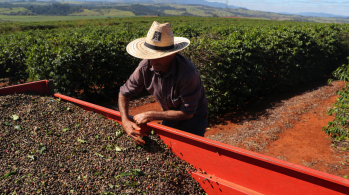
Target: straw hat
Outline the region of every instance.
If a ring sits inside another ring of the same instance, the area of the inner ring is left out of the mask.
[[[161,24],[156,21],[154,21],[149,31],[148,32],[147,37],[137,39],[128,44],[126,48],[127,52],[131,55],[137,58],[146,59],[155,59],[164,57],[178,52],[186,48],[191,43],[188,39],[180,37],[174,37],[170,23]]]

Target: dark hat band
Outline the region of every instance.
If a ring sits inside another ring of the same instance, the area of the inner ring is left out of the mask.
[[[162,47],[151,45],[146,42],[144,44],[147,48],[155,50],[169,50],[174,48],[174,45],[163,47]]]

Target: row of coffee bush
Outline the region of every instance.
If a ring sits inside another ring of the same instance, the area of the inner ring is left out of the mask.
[[[223,27],[216,29],[214,34],[206,35],[200,38],[193,38],[190,47],[184,52],[196,65],[201,73],[202,77],[210,104],[210,110],[217,112],[231,109],[233,107],[237,107],[244,106],[246,102],[262,97],[268,93],[286,90],[293,86],[319,78],[332,73],[345,59],[348,54],[348,41],[346,37],[348,33],[348,26],[342,25],[321,25],[312,24],[308,25],[287,27],[283,26],[277,26],[249,28],[240,26],[234,27]]]
[[[138,64],[139,60],[134,58],[128,54],[125,49],[128,43],[137,38],[146,36],[150,24],[135,24],[123,23],[116,26],[89,26],[77,28],[23,31],[0,37],[0,78],[10,78],[11,83],[23,82],[27,80],[38,80],[52,78],[55,84],[56,92],[84,99],[88,99],[116,97],[120,86],[125,82]],[[197,23],[196,26],[178,26],[175,30],[183,36],[190,38],[200,36],[199,32],[205,32],[209,27],[201,27]]]
[[[349,64],[344,64],[339,67],[333,72],[333,76],[339,80],[346,82],[345,87],[335,93],[340,97],[335,101],[334,107],[328,110],[327,115],[331,115],[335,114],[335,117],[333,121],[329,121],[327,126],[323,127],[323,130],[332,137],[332,138],[337,141],[333,142],[337,145],[342,145],[345,150],[347,150],[349,146],[349,142],[342,142],[349,139],[349,82]],[[332,82],[331,78],[328,82]],[[349,63],[349,56],[348,61]]]
[[[346,38],[348,31],[348,25],[332,24],[275,25],[253,27],[240,25],[239,26],[218,24],[187,24],[183,23],[173,27],[175,36],[188,37],[191,41],[191,45],[181,53],[193,61],[200,71],[209,101],[211,115],[231,108],[243,106],[246,102],[277,90],[283,90],[295,85],[318,78],[330,73],[341,64],[348,54],[348,46]],[[124,23],[114,26],[100,26],[64,29],[36,30],[14,33],[0,37],[0,77],[11,77],[11,81],[28,80],[54,79],[55,88],[56,92],[83,99],[116,97],[120,86],[124,83],[140,61],[127,54],[125,49],[127,44],[134,39],[145,36],[150,26],[148,23]]]

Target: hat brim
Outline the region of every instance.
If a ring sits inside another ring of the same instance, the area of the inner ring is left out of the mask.
[[[189,46],[190,42],[191,41],[186,38],[180,37],[174,37],[174,48],[169,50],[157,50],[151,49],[147,47],[144,45],[146,38],[140,38],[133,41],[127,45],[126,49],[129,54],[137,58],[144,59],[156,59],[164,57],[178,52],[184,49]]]

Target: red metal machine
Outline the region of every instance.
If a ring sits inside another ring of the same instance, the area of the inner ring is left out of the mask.
[[[146,131],[153,129],[172,150],[177,156],[196,167],[200,171],[190,173],[192,177],[196,179],[208,194],[270,194],[284,195],[289,194],[316,195],[349,194],[349,180],[336,176],[270,157],[225,144],[195,135],[171,128],[156,123],[150,122],[141,130]],[[53,85],[52,81],[43,80],[35,82],[2,88],[0,90],[0,95],[4,95],[18,93],[23,93],[29,91],[35,91],[39,94],[44,94],[51,95],[57,98],[74,103],[89,111],[93,111],[101,114],[110,119],[121,122],[121,117],[119,112],[63,95],[53,93]]]

